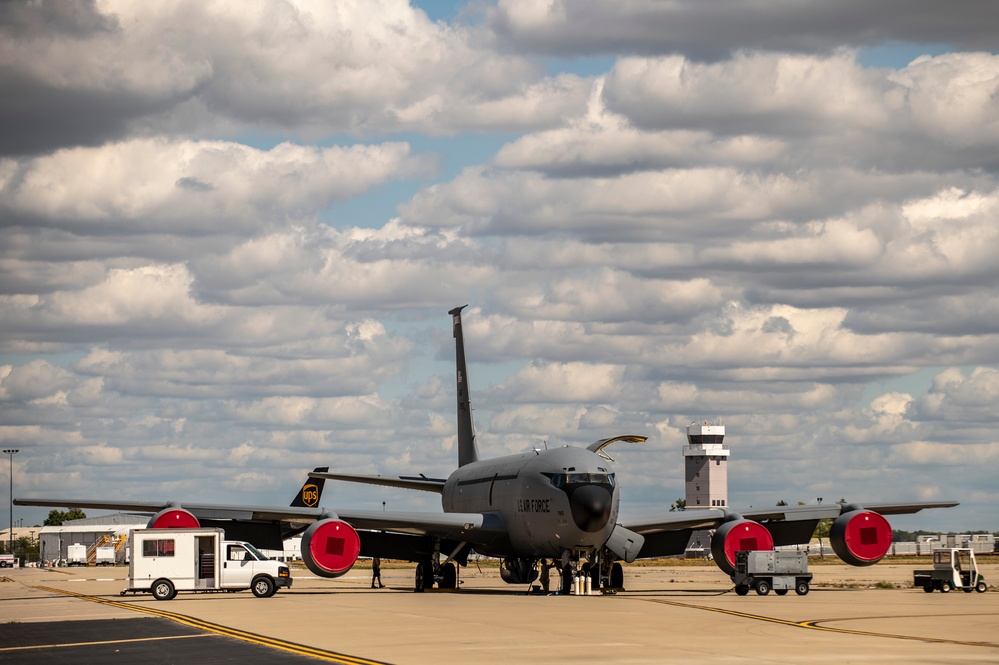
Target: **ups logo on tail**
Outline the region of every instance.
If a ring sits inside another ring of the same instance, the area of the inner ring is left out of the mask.
[[[318,487],[314,484],[307,484],[302,488],[301,495],[302,502],[308,507],[315,507],[319,500],[319,492]]]

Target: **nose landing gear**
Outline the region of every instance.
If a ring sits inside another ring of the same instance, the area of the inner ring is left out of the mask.
[[[606,550],[599,552],[579,552],[574,556],[566,552],[563,556],[563,563],[561,575],[561,594],[572,594],[574,590],[574,580],[579,577],[585,581],[589,577],[591,593],[604,593],[623,590],[624,584],[623,567],[613,554]]]

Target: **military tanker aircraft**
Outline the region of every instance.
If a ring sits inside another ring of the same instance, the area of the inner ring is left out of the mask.
[[[466,566],[471,552],[501,559],[501,579],[512,584],[530,584],[538,578],[541,560],[552,559],[561,571],[561,589],[567,592],[577,574],[591,575],[594,588],[611,589],[624,587],[623,561],[682,554],[694,530],[714,529],[710,547],[716,564],[727,574],[734,573],[735,551],[808,543],[820,519],[834,519],[829,539],[838,557],[854,566],[873,565],[887,553],[893,533],[884,515],[915,513],[925,509],[957,506],[952,501],[788,506],[737,512],[719,508],[660,513],[633,520],[619,519],[621,484],[605,449],[612,444],[642,443],[645,436],[626,434],[602,439],[587,446],[538,449],[497,458],[480,459],[473,426],[461,321],[462,306],[451,310],[456,357],[458,468],[446,478],[369,476],[316,470],[308,474],[318,482],[329,479],[440,493],[443,512],[383,511],[323,508],[318,506],[262,507],[173,502],[135,502],[17,499],[18,505],[47,505],[157,511],[150,526],[180,522],[189,525],[207,520],[224,528],[238,529],[241,538],[272,549],[274,536],[302,532],[302,557],[309,570],[322,577],[333,578],[347,573],[360,555],[416,562],[414,590],[458,588],[458,566]]]

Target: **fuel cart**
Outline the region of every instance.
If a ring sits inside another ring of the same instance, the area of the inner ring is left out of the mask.
[[[805,552],[765,550],[766,551],[736,551],[735,572],[732,577],[737,595],[746,596],[750,589],[754,589],[758,595],[765,596],[773,589],[777,595],[785,595],[791,588],[800,596],[808,594],[812,575],[808,570],[807,556]]]

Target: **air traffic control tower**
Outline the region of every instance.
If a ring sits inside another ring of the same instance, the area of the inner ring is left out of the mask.
[[[685,498],[687,510],[703,508],[728,508],[727,462],[730,452],[723,444],[725,429],[724,425],[709,425],[705,420],[704,424],[692,423],[687,426],[687,435],[688,445],[684,446],[685,472]]]

